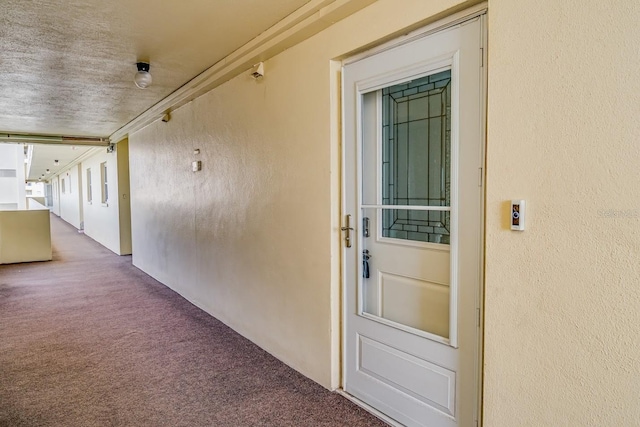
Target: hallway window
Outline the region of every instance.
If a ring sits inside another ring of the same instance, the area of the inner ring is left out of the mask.
[[[65,178],[62,178],[61,181],[61,190],[62,194],[65,194],[66,192],[65,180],[66,182]]]
[[[105,204],[108,202],[108,187],[107,168],[107,164],[108,163],[104,162],[100,164],[101,176],[101,181],[102,199],[102,203]]]
[[[89,167],[86,171],[87,192],[87,202],[90,203],[92,202],[92,185],[91,174],[91,170]]]

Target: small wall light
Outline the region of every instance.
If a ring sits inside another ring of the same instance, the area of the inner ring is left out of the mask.
[[[257,79],[264,76],[264,66],[263,61],[259,63],[254,65],[251,71],[251,74],[254,79]]]
[[[134,82],[139,89],[144,89],[151,85],[152,79],[151,75],[149,72],[150,64],[146,62],[137,62],[136,65],[138,70],[134,78]]]

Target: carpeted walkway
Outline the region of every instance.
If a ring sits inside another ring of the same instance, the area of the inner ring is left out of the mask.
[[[338,395],[330,392],[291,369],[131,265],[131,258],[117,256],[52,215],[54,258],[52,262],[0,266],[0,426],[83,426],[381,426],[385,424]]]

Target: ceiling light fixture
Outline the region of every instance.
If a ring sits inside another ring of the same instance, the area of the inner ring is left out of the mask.
[[[141,89],[144,89],[151,85],[152,81],[152,77],[149,72],[150,64],[146,62],[137,62],[136,65],[138,70],[134,78],[134,81],[137,87]]]
[[[54,165],[58,165],[59,164],[59,160],[54,160]]]
[[[0,143],[3,142],[29,144],[43,144],[72,145],[105,146],[110,143],[109,138],[95,137],[60,136],[29,134],[15,134],[1,133],[0,131]]]

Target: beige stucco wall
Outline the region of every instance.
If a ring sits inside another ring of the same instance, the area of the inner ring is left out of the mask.
[[[129,148],[128,139],[126,138],[115,145],[117,161],[117,177],[119,222],[119,255],[125,255],[131,254],[132,250],[131,231],[130,185],[129,158]]]
[[[52,259],[52,250],[50,226],[50,215],[49,210],[43,207],[39,209],[34,207],[33,210],[0,211],[0,264],[4,264],[39,261],[47,261]]]
[[[89,158],[83,160],[81,164],[81,173],[84,180],[82,199],[84,218],[84,231],[86,235],[97,241],[115,253],[120,254],[119,210],[118,166],[116,153],[107,153],[106,148],[97,148]],[[102,162],[107,162],[107,178],[109,199],[106,204],[102,202],[101,170],[100,166]],[[92,201],[88,202],[87,191],[87,169],[91,170]]]
[[[484,410],[485,426],[636,425],[640,419],[639,307],[640,203],[635,194],[640,185],[640,165],[638,106],[640,57],[638,53],[640,6],[635,2],[491,0],[489,6],[489,54],[487,167]],[[300,371],[328,387],[337,386],[338,358],[336,309],[339,296],[337,215],[338,207],[337,73],[331,60],[385,38],[458,4],[454,1],[381,1],[266,62],[266,78],[258,83],[243,74],[173,113],[171,123],[156,123],[131,136],[132,191],[134,263]],[[525,198],[528,204],[528,230],[521,233],[508,231],[508,199]],[[202,159],[203,172],[192,174],[189,163]]]
[[[489,7],[489,75],[487,201],[485,388],[485,426],[633,426],[640,424],[640,237],[640,144],[640,81],[636,76],[640,67],[640,2],[624,1],[491,0]],[[521,233],[508,231],[506,199],[525,198],[529,206],[528,230]]]
[[[54,210],[64,220],[80,230],[83,219],[83,215],[81,203],[83,190],[82,185],[82,180],[79,174],[78,164],[67,168],[57,175],[58,186],[59,190],[59,197],[58,204]],[[62,180],[64,180],[64,189],[64,193],[62,190]]]
[[[50,179],[50,181],[52,188],[52,201],[51,212],[60,217],[60,181],[59,176],[55,176]]]
[[[301,372],[329,388],[339,386],[339,209],[339,146],[337,126],[339,119],[337,83],[340,79],[330,61],[461,3],[456,1],[405,1],[400,9],[395,1],[381,1],[265,62],[266,78],[256,82],[246,72],[176,111],[169,123],[157,122],[130,136],[133,249],[133,263],[169,286]],[[203,170],[195,174],[189,171],[192,160],[203,160]],[[195,148],[201,149],[201,155],[192,155]]]

